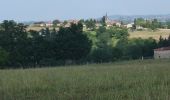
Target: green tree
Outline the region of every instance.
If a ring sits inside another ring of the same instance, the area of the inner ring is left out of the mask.
[[[96,20],[90,19],[91,20],[86,20],[85,23],[86,27],[91,30],[95,29],[96,24]]]
[[[11,20],[10,21],[6,20],[0,25],[1,28],[0,33],[0,45],[5,51],[9,53],[9,60],[8,64],[12,66],[23,66],[24,61],[26,57],[24,56],[26,52],[23,51],[26,49],[24,49],[26,45],[25,45],[27,41],[27,35],[28,35],[26,31],[26,26],[20,23],[17,23]]]
[[[2,66],[8,62],[9,53],[4,50],[5,49],[0,48],[0,65]],[[2,68],[1,66],[0,68]]]
[[[142,18],[137,18],[136,20],[135,18],[134,24],[140,26],[144,27],[145,25],[145,20]]]
[[[101,24],[104,26],[106,26],[106,16],[103,16],[101,20]]]
[[[65,61],[68,60],[73,60],[75,61],[81,59],[85,57],[89,54],[91,47],[91,42],[87,37],[84,33],[83,35],[83,25],[80,23],[76,24],[72,24],[71,27],[65,28],[62,27],[60,28],[55,41],[56,45],[55,49],[56,55],[55,55],[57,60],[61,60],[60,59]]]
[[[166,24],[168,29],[170,29],[170,21],[167,21]]]
[[[59,20],[58,20],[54,20],[53,23],[54,27],[58,26],[56,25],[61,23],[60,22]]]

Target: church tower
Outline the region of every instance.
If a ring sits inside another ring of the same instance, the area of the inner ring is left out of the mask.
[[[106,24],[109,20],[107,13],[106,12],[105,18],[105,22]]]

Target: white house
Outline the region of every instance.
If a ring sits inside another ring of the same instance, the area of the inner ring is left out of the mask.
[[[47,27],[52,27],[53,25],[53,23],[49,22],[44,25]]]
[[[136,29],[138,30],[142,30],[145,29],[141,26],[136,26]]]
[[[132,28],[133,27],[133,23],[130,23],[129,25],[128,23],[126,27],[128,28]]]
[[[121,23],[119,21],[118,23],[117,21],[116,26],[121,27]]]

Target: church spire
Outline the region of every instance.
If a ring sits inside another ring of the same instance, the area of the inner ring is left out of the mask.
[[[104,17],[108,18],[107,13],[106,11],[106,16]]]
[[[108,16],[106,11],[105,19],[106,23],[108,20]]]

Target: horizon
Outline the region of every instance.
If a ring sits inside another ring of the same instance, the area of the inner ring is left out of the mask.
[[[13,20],[17,22],[38,22],[42,21],[46,22],[56,20],[64,21],[67,20],[77,20],[86,19],[84,20],[89,19],[97,19],[101,18],[105,15],[107,14],[103,14],[103,15],[92,18],[91,17],[87,18],[77,18],[63,19],[54,19],[40,20],[20,20],[8,19],[0,20],[0,22],[3,22],[5,20]],[[134,15],[136,14],[132,15],[130,15],[126,14],[126,15],[121,14],[109,15],[108,16],[108,17],[119,16],[163,16],[170,15],[169,13],[165,14],[142,14],[144,15],[140,14],[142,15],[138,14]]]
[[[142,1],[130,0],[126,1],[122,0],[100,0],[102,1],[94,0],[85,0],[87,1],[81,0],[72,0],[68,1],[64,0],[46,0],[42,1],[38,0],[31,0],[27,1],[17,0],[12,1],[10,0],[2,0],[1,3],[0,10],[1,14],[0,21],[7,20],[14,20],[19,22],[28,21],[46,21],[58,19],[62,20],[75,19],[84,19],[95,18],[99,18],[103,16],[108,12],[108,16],[120,15],[124,16],[145,15],[169,15],[170,13],[170,6],[169,8],[170,1],[166,0],[163,2],[159,0],[158,1],[150,0],[151,1],[143,0]]]

